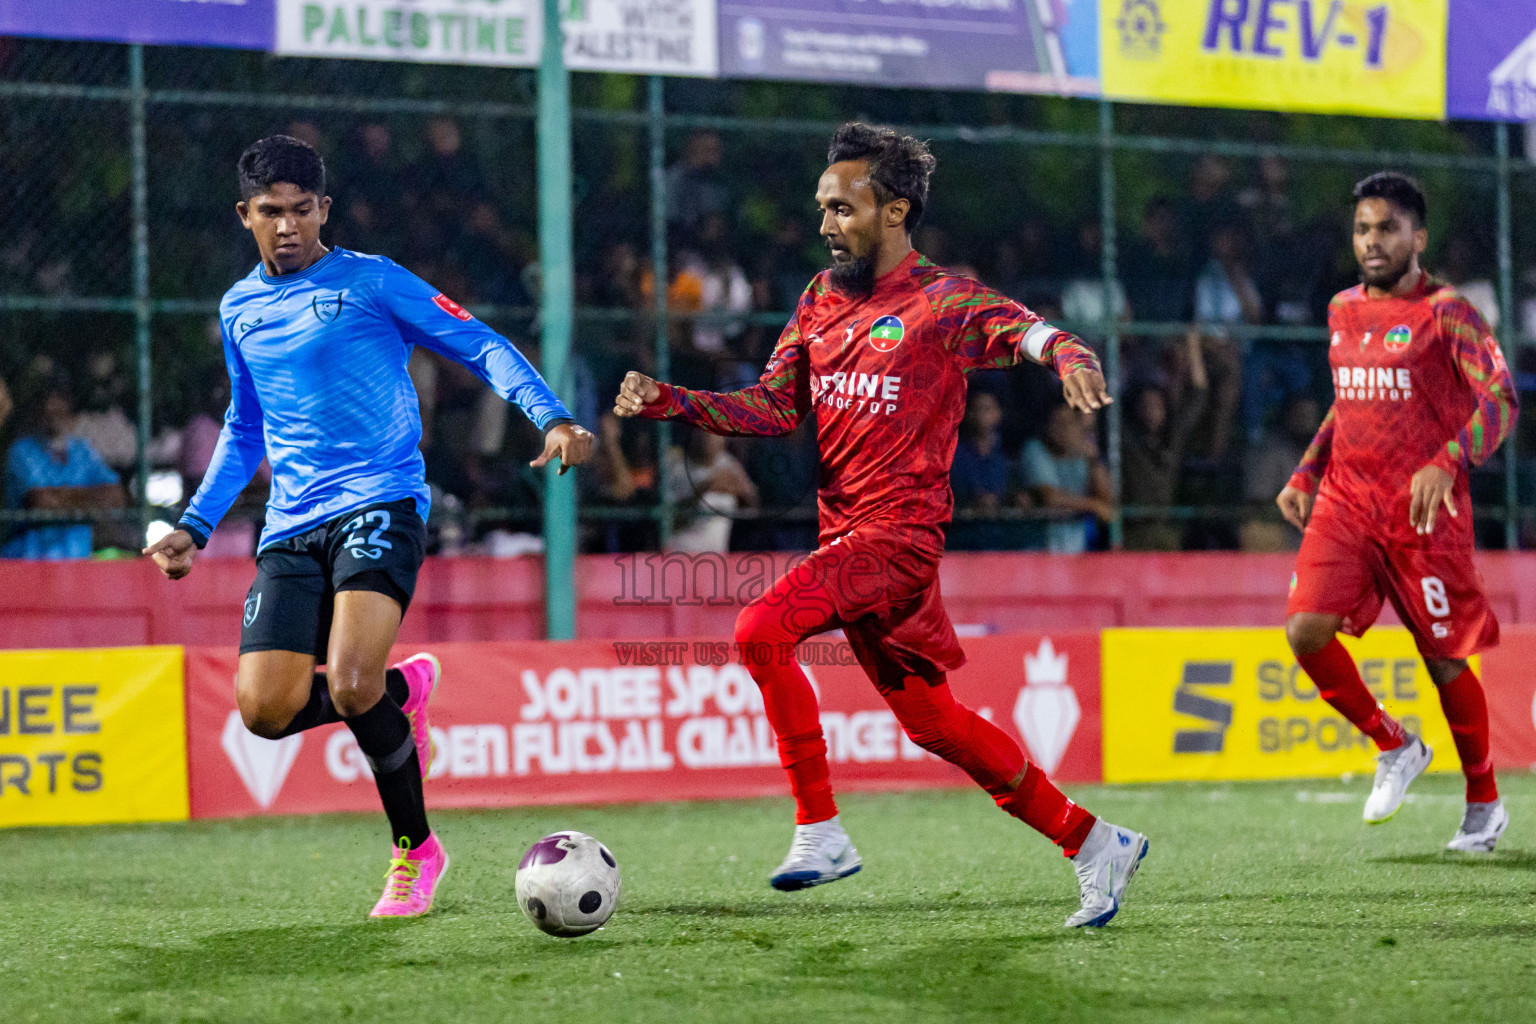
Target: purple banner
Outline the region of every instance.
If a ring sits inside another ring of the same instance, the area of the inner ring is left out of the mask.
[[[1451,0],[1447,52],[1447,117],[1454,118],[1517,121],[1536,121],[1536,3],[1531,0]]]
[[[903,87],[930,87],[1083,94],[1098,94],[1098,0],[974,0],[937,4],[924,0],[719,0],[720,70],[727,77],[836,81]]]
[[[0,0],[0,37],[5,35],[173,45],[214,46],[269,50],[273,47],[275,26],[275,0]]]

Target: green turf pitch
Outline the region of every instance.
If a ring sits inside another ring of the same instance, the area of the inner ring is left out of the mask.
[[[1053,1021],[1416,1022],[1536,1020],[1536,791],[1536,778],[1515,775],[1503,782],[1514,823],[1498,856],[1478,859],[1441,853],[1461,814],[1458,777],[1421,778],[1412,801],[1389,825],[1369,829],[1359,819],[1366,781],[1077,789],[1073,795],[1109,819],[1147,832],[1152,850],[1119,918],[1102,933],[1062,930],[1077,893],[1070,866],[1043,840],[969,790],[845,797],[842,815],[866,861],[861,875],[815,890],[780,895],[765,883],[789,843],[788,800],[436,814],[454,863],[433,916],[413,923],[364,920],[381,889],[385,862],[380,819],[366,816],[0,833],[0,1021],[411,1022],[657,1022]],[[591,831],[616,851],[624,871],[624,901],[607,929],[574,941],[544,937],[519,916],[512,897],[516,862],[527,843],[559,827]]]

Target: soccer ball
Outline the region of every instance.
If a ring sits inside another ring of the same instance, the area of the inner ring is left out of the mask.
[[[518,905],[535,926],[549,934],[561,937],[575,937],[594,931],[605,923],[614,911],[620,889],[620,870],[615,858],[605,846],[591,836],[576,831],[561,831],[544,837],[533,844],[522,857],[517,872],[515,885]]]

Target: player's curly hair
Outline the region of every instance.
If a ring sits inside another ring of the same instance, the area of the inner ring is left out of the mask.
[[[1368,198],[1382,198],[1415,217],[1415,227],[1423,228],[1427,219],[1427,202],[1421,186],[1414,178],[1396,171],[1383,171],[1371,175],[1357,183],[1353,191],[1355,202]]]
[[[325,168],[322,158],[313,147],[299,139],[285,135],[273,135],[253,143],[240,157],[237,165],[240,196],[243,201],[269,190],[273,184],[280,182],[289,183],[322,197],[325,193]]]
[[[910,205],[904,224],[909,233],[921,223],[929,191],[929,180],[938,163],[926,143],[913,137],[900,134],[891,128],[854,121],[840,126],[833,136],[828,154],[828,164],[851,160],[862,160],[868,163],[872,188],[880,204],[884,205],[898,198],[905,198]]]

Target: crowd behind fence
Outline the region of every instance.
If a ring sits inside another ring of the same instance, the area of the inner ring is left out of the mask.
[[[584,551],[800,549],[815,544],[816,458],[813,423],[784,439],[739,441],[613,416],[607,411],[624,371],[636,368],[688,386],[728,390],[754,381],[802,289],[826,260],[812,198],[832,127],[853,115],[909,126],[931,140],[941,165],[916,248],[951,271],[971,275],[1082,335],[1102,352],[1120,401],[1096,422],[1065,409],[1051,375],[1037,367],[975,375],[955,466],[952,548],[1076,551],[1100,548],[1285,550],[1298,542],[1272,505],[1332,398],[1325,325],[1328,297],[1356,280],[1348,233],[1350,184],[1383,166],[1417,173],[1431,199],[1429,270],[1459,286],[1498,330],[1523,393],[1536,390],[1536,182],[1505,127],[1125,106],[1081,100],[581,75],[573,79],[577,325],[572,361],[574,412],[600,439],[593,465],[579,474]],[[138,549],[150,522],[172,522],[206,470],[228,393],[215,313],[220,294],[255,264],[255,248],[233,215],[235,158],[251,140],[279,130],[313,143],[327,159],[334,202],[325,242],[391,256],[476,312],[538,361],[538,256],[533,75],[505,70],[293,60],[236,52],[0,39],[0,295],[0,439],[7,451],[3,553],[23,557]],[[459,366],[419,350],[410,363],[422,408],[435,552],[508,554],[539,549],[541,478],[525,468],[540,442],[530,425]],[[1472,479],[1484,546],[1536,542],[1525,429]],[[215,552],[249,554],[258,531],[267,478],[260,474],[215,539]]]

